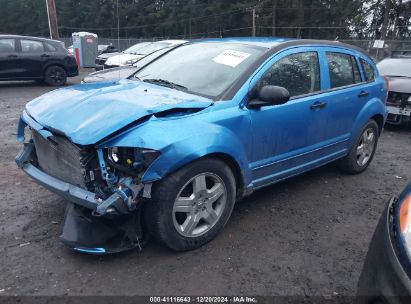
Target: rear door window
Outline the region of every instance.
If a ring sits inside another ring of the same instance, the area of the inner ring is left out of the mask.
[[[0,53],[10,53],[15,52],[15,40],[13,39],[0,39]]]
[[[38,41],[30,40],[26,40],[22,39],[21,42],[21,48],[23,53],[37,53],[44,52],[44,47],[42,42]]]
[[[360,59],[361,64],[364,72],[365,77],[367,82],[371,82],[374,81],[375,77],[374,69],[369,63],[362,59]]]
[[[320,91],[320,67],[317,52],[302,52],[300,53],[292,54],[280,59],[265,73],[260,82],[260,86],[271,85],[285,87],[290,93],[291,97],[309,94]]]
[[[361,82],[360,72],[358,66],[354,57],[348,54],[329,52],[327,52],[327,58],[329,70],[330,78],[330,84],[331,88],[337,88],[352,85]]]

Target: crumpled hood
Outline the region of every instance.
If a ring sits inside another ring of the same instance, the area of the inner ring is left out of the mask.
[[[118,130],[143,117],[175,108],[190,109],[204,109],[214,102],[210,99],[155,85],[138,81],[128,80],[122,80],[118,82],[106,82],[77,85],[56,90],[41,96],[28,103],[25,108],[29,115],[46,129],[57,131],[64,134],[75,143],[82,145],[94,144]]]
[[[390,76],[386,77],[389,79],[389,90],[393,92],[402,93],[410,93],[411,95],[411,78],[403,77],[388,77]]]

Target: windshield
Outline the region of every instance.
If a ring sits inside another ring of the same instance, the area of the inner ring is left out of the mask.
[[[133,65],[134,67],[139,68],[140,68],[146,65],[170,50],[174,48],[171,47],[168,47],[152,53],[149,55],[145,57],[144,57]]]
[[[171,44],[172,43],[160,42],[156,42],[145,46],[144,47],[139,49],[137,52],[140,55],[148,55],[152,53],[162,49],[170,46]]]
[[[171,51],[140,70],[134,76],[143,81],[152,82],[152,80],[160,80],[178,85],[180,87],[185,87],[188,91],[202,95],[213,97],[219,96],[233,84],[235,80],[241,76],[261,55],[267,49],[263,48],[232,43],[197,43],[182,46]]]
[[[104,50],[109,46],[107,45],[98,45],[98,50],[100,51]]]
[[[149,44],[151,43],[149,42],[141,42],[143,43],[139,43],[132,46],[124,51],[124,53],[129,54],[137,54],[140,49],[148,45]]]
[[[400,59],[388,58],[390,59],[385,59],[381,61],[381,62],[377,64],[378,69],[381,75],[386,76],[396,76],[411,77],[411,59]]]

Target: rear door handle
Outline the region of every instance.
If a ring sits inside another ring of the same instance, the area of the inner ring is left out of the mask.
[[[366,91],[361,91],[358,95],[358,97],[363,98],[361,97],[366,97],[370,94]]]
[[[42,54],[41,57],[50,57],[50,55],[46,54]]]
[[[19,56],[15,55],[12,54],[7,57],[9,58],[16,58]]]
[[[310,106],[311,111],[312,110],[322,109],[324,108],[328,105],[327,104],[326,102],[320,102],[318,101],[314,103]]]

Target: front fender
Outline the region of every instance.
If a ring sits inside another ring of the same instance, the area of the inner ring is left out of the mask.
[[[152,149],[160,151],[161,155],[147,170],[142,178],[142,183],[149,183],[163,178],[172,172],[195,160],[208,155],[217,153],[224,154],[234,160],[240,169],[244,185],[251,183],[251,171],[249,170],[247,153],[244,142],[249,140],[247,136],[248,132],[244,132],[245,128],[249,128],[249,119],[245,112],[243,115],[237,115],[228,121],[215,123],[195,117],[178,119],[158,119],[154,116],[148,121],[142,125],[136,127],[105,143],[103,147],[134,147]],[[234,124],[237,128],[235,133],[225,126],[228,124]]]

